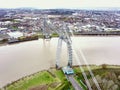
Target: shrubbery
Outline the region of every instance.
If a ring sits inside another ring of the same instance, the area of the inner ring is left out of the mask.
[[[25,41],[34,40],[38,39],[38,35],[34,34],[36,35],[28,36],[23,36],[18,38],[19,41]]]

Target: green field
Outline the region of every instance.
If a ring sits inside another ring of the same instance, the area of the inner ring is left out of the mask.
[[[70,83],[68,82],[63,73],[61,70],[51,69],[48,71],[44,71],[38,72],[29,76],[24,77],[19,80],[16,81],[4,87],[5,90],[32,90],[32,89],[34,90],[34,88],[45,88],[42,90],[66,90],[63,88],[67,88],[71,87]]]
[[[30,88],[38,86],[42,84],[45,84],[48,85],[46,84],[50,85],[49,84],[54,82],[58,82],[58,80],[57,79],[52,77],[47,71],[42,71],[44,72],[39,72],[30,76],[23,78],[15,82],[10,85],[9,85],[5,88],[8,90],[26,90]]]
[[[74,90],[72,86],[69,81],[68,82],[65,76],[62,71],[63,70],[57,70],[53,68],[52,69],[41,71],[28,76],[22,78],[16,81],[11,83],[11,84],[5,86],[4,89],[7,90]],[[102,90],[119,90],[120,88],[120,66],[114,66],[110,65],[112,66],[105,65],[101,66],[91,65],[90,67],[92,70],[94,74],[99,81],[98,84],[99,82],[101,89],[102,87]],[[78,66],[74,66],[76,67],[73,67],[75,73],[74,77],[76,80],[84,90],[87,90],[87,85],[86,87],[85,81],[81,72],[80,68]],[[86,66],[82,66],[84,69],[89,81],[90,81],[91,87],[92,85],[93,90],[97,90],[93,83],[92,81],[91,83],[91,77]],[[104,89],[103,85],[102,80],[108,80],[106,81],[107,83],[112,82],[112,85],[115,86],[117,86],[112,88],[114,89],[109,89],[108,87],[109,86],[111,85],[111,84],[106,87],[108,88],[108,89]],[[118,87],[117,88],[117,89],[114,88]]]

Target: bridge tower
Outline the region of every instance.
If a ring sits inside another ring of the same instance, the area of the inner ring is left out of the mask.
[[[42,30],[43,38],[46,39],[51,39],[51,32],[48,25],[46,24],[49,23],[47,19],[47,18],[46,14],[43,19],[43,24],[42,22],[43,26],[42,24]]]
[[[55,22],[48,19],[46,15],[43,19],[43,36],[44,34],[45,38],[49,38],[51,33],[57,33],[59,35],[57,48],[56,57],[56,68],[60,68],[60,60],[61,54],[62,44],[63,40],[65,42],[67,46],[68,56],[68,62],[67,66],[72,67],[72,58],[73,60],[72,51],[72,43],[69,32],[69,28],[67,27],[66,23],[62,22]]]

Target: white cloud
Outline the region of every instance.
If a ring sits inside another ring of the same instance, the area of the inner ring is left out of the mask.
[[[120,0],[0,0],[0,7],[8,8],[12,7],[10,8],[19,7],[31,7],[46,8],[73,8],[88,7],[120,7]]]

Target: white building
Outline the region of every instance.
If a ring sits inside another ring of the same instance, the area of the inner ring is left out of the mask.
[[[8,28],[0,28],[0,33],[5,34],[7,32]]]
[[[7,33],[10,37],[11,38],[17,38],[23,36],[23,33],[22,33],[18,31],[14,32],[11,32]]]

